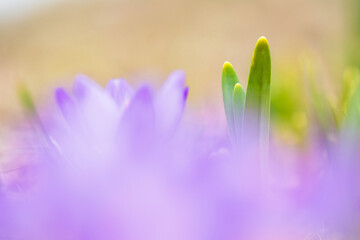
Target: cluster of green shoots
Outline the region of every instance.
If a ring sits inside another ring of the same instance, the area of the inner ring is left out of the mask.
[[[260,150],[260,153],[267,154],[269,146],[270,116],[271,94],[270,96],[271,76],[271,60],[269,44],[265,37],[261,37],[257,42],[252,58],[247,87],[246,92],[243,88],[233,67],[229,62],[225,62],[222,73],[222,89],[224,106],[230,137],[235,149],[240,149],[251,144]],[[334,141],[333,133],[335,132],[335,141],[346,139],[346,142],[355,141],[359,138],[360,120],[360,74],[358,68],[348,68],[345,72],[344,76],[343,87],[335,104],[328,99],[323,88],[319,88],[317,82],[310,79],[309,109],[312,107],[315,117],[316,126],[327,141]],[[308,74],[307,78],[311,78],[310,69],[304,69]],[[305,101],[305,95],[302,101]]]
[[[271,72],[271,61],[269,44],[265,37],[261,37],[257,43],[253,54],[249,76],[246,92],[243,88],[233,67],[229,62],[225,62],[222,73],[222,85],[223,99],[227,122],[231,139],[234,145],[240,146],[243,145],[245,140],[259,146],[263,151],[267,151],[268,145],[270,121],[270,94]]]

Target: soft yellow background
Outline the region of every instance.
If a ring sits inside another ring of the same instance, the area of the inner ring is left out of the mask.
[[[348,13],[351,9],[349,2],[340,0],[248,0],[241,1],[229,0],[172,1],[159,0],[131,0],[127,1],[60,1],[24,14],[21,9],[11,9],[14,13],[18,10],[20,15],[13,19],[4,18],[0,23],[0,115],[5,122],[19,114],[19,103],[16,98],[16,87],[19,82],[25,82],[38,102],[53,93],[49,90],[59,84],[70,86],[73,76],[78,73],[85,73],[104,86],[108,78],[123,77],[136,83],[146,80],[161,82],[172,69],[184,69],[187,74],[187,82],[190,87],[190,103],[194,105],[221,105],[221,95],[220,80],[222,64],[226,60],[231,61],[238,73],[241,82],[246,85],[252,52],[257,39],[262,35],[266,36],[270,43],[273,62],[273,81],[275,81],[280,68],[287,70],[296,67],[299,63],[299,55],[304,52],[312,52],[320,61],[324,74],[330,81],[335,82],[340,78],[345,64],[346,36],[350,30]]]

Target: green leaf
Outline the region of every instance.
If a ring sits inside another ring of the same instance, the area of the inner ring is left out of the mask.
[[[265,37],[261,37],[256,44],[251,64],[247,88],[245,104],[244,123],[244,137],[253,144],[258,144],[261,151],[266,152],[268,147],[269,135],[270,105],[270,94],[271,72],[271,61],[269,44]]]
[[[340,106],[341,116],[339,116],[343,119],[346,118],[347,113],[349,109],[349,103],[351,99],[354,95],[359,85],[360,81],[360,75],[359,70],[355,67],[348,67],[344,72],[344,79],[342,92],[340,100]]]
[[[319,76],[318,70],[319,68],[318,63],[311,56],[303,55],[301,59],[301,62],[303,66],[304,74],[304,79],[308,88],[309,92],[309,112],[313,118],[316,127],[312,130],[317,132],[324,140],[329,141],[334,141],[334,137],[336,136],[337,124],[338,121],[336,111],[336,107],[333,100],[331,98],[329,92],[325,88],[325,82]]]
[[[36,111],[34,102],[29,90],[28,89],[25,85],[20,85],[18,88],[18,95],[21,103],[25,110],[31,113],[35,113],[35,111]]]
[[[225,62],[223,66],[222,75],[222,87],[223,99],[226,117],[229,131],[231,139],[233,140],[236,138],[235,129],[234,119],[233,104],[233,94],[235,85],[240,82],[239,81],[235,71],[233,67],[229,62]]]
[[[358,142],[355,140],[359,138],[360,122],[360,73],[357,68],[353,68],[348,70],[346,75],[347,81],[348,86],[344,87],[348,89],[344,89],[346,96],[343,97],[344,114],[344,118],[342,124],[342,137],[346,139],[346,142]]]
[[[234,125],[237,143],[240,144],[242,136],[244,107],[245,103],[245,92],[243,88],[240,83],[236,83],[234,87],[233,94],[233,105]]]

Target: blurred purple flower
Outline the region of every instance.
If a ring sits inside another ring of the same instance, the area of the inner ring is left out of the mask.
[[[312,147],[305,155],[272,144],[267,168],[260,169],[255,149],[248,145],[241,152],[232,148],[229,142],[223,135],[207,136],[202,133],[203,123],[190,118],[190,123],[181,121],[188,92],[183,72],[177,71],[171,74],[166,82],[156,94],[150,86],[144,85],[135,90],[123,79],[111,80],[104,90],[85,76],[77,76],[71,95],[61,87],[54,92],[58,109],[39,112],[41,125],[35,132],[31,129],[22,132],[17,142],[21,147],[2,165],[0,201],[0,237],[18,240],[101,240],[185,240],[270,240],[355,239],[356,225],[359,221],[359,191],[356,185],[359,181],[359,164],[356,160],[357,149],[346,149],[340,144],[327,148],[322,145]]]

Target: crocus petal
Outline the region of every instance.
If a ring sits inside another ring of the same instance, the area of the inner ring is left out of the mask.
[[[185,82],[185,73],[181,71],[173,71],[169,76],[167,80],[163,86],[160,90],[155,101],[156,116],[157,120],[157,127],[161,134],[167,133],[168,134],[174,131],[175,127],[179,122],[182,116],[188,91],[184,86]]]
[[[5,238],[5,239],[9,238],[10,239],[9,231],[11,226],[11,217],[8,204],[5,197],[1,191],[0,194],[0,213],[1,211],[0,220],[0,236]],[[1,184],[0,187],[2,187]]]
[[[188,86],[184,88],[184,95],[183,93],[184,99],[183,97],[184,102],[186,102],[188,95],[189,91],[189,87]]]
[[[55,91],[55,98],[59,108],[62,114],[66,120],[70,123],[76,113],[76,108],[74,100],[73,100],[63,88],[57,88]]]
[[[115,134],[113,130],[117,126],[120,116],[120,110],[115,102],[107,92],[89,78],[83,75],[78,75],[75,79],[73,90],[76,100],[80,102],[79,107],[79,114],[82,119],[82,123],[86,125],[88,136],[92,139],[96,139],[100,141],[96,144],[99,144],[103,143],[103,140],[109,138]],[[101,118],[97,117],[101,114]]]
[[[128,106],[131,98],[134,93],[134,91],[132,87],[123,79],[111,79],[106,86],[106,89],[120,107],[121,108]]]
[[[131,100],[130,104],[124,113],[121,123],[119,133],[121,137],[122,141],[121,141],[126,149],[128,149],[124,151],[133,150],[136,148],[140,151],[143,149],[148,149],[153,142],[153,138],[155,129],[155,114],[153,102],[153,97],[152,90],[147,86],[141,86],[136,92]]]
[[[101,90],[100,86],[98,86],[95,82],[85,75],[80,74],[76,76],[74,80],[73,89],[74,96],[79,100],[83,99],[91,90],[92,92],[94,88],[95,89]]]

